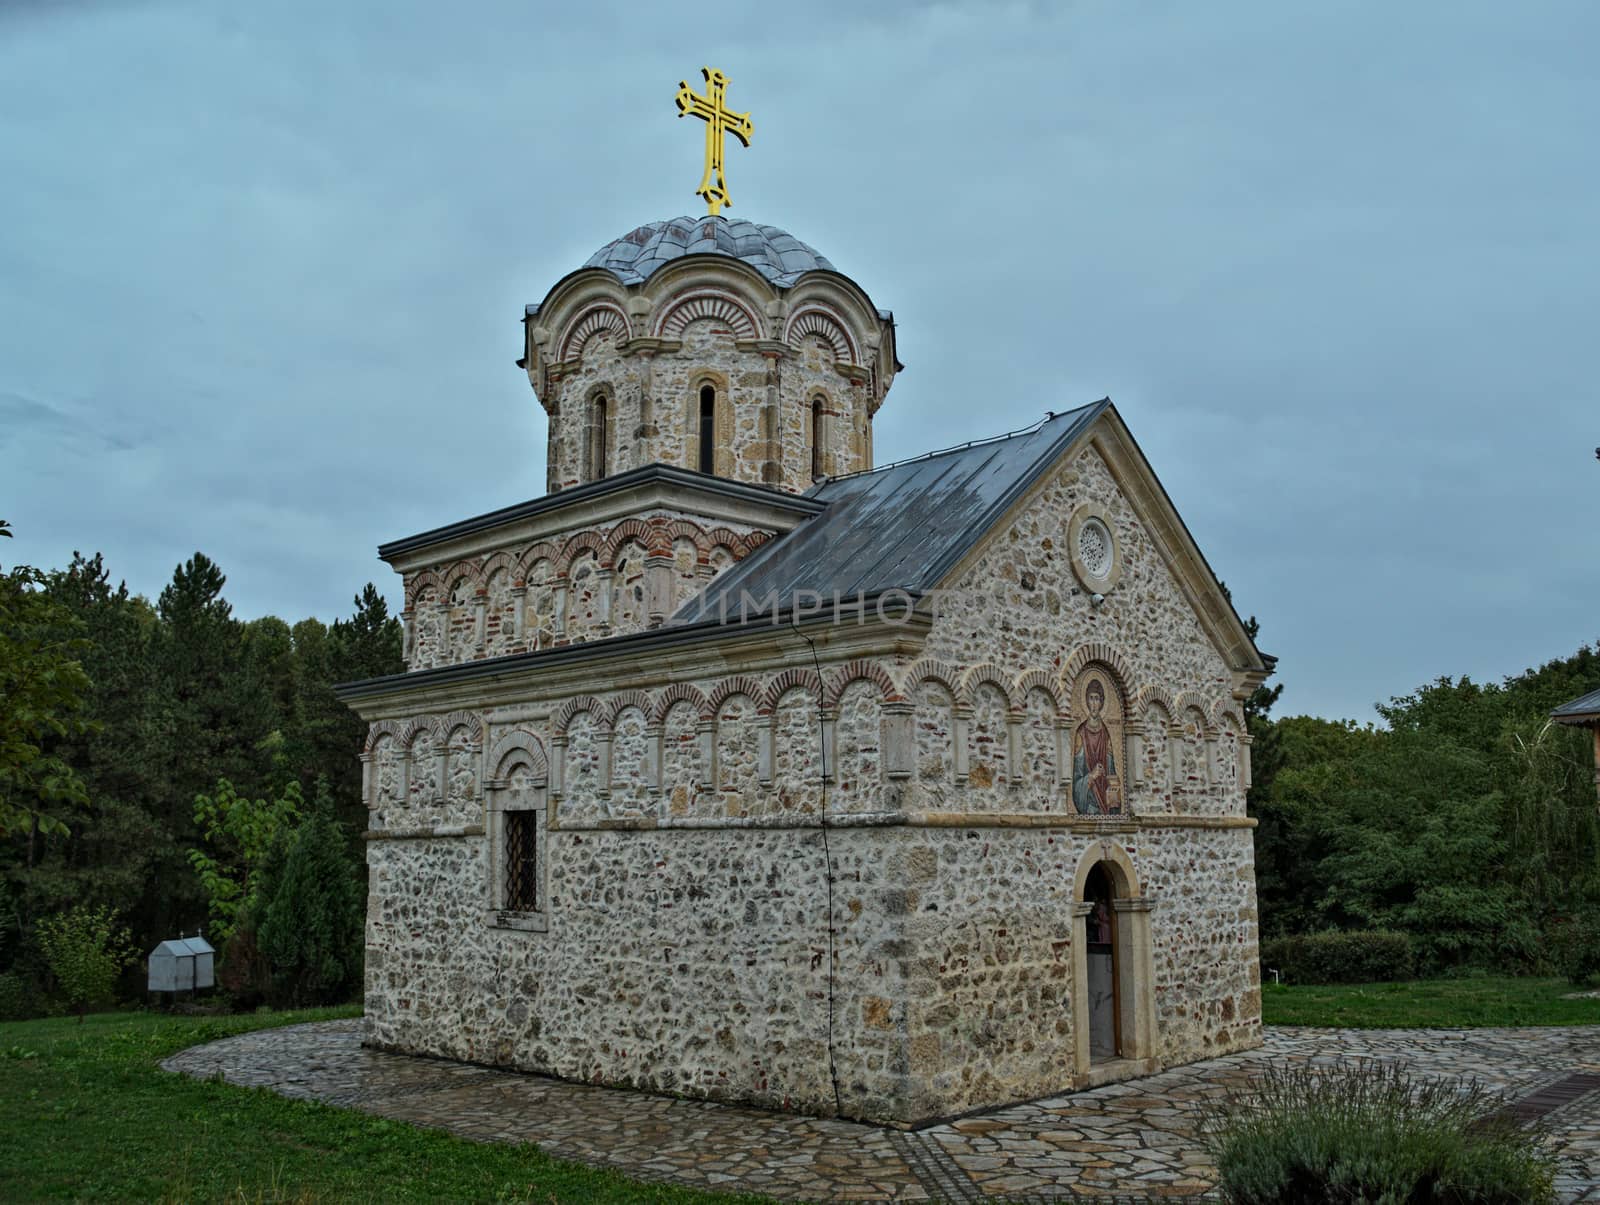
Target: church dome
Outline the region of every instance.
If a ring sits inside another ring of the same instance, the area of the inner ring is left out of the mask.
[[[778,227],[718,216],[684,217],[645,224],[600,248],[583,267],[608,269],[626,285],[640,284],[672,260],[691,255],[710,254],[732,257],[753,267],[775,286],[788,289],[805,272],[816,270],[837,271],[830,262],[811,247]]]

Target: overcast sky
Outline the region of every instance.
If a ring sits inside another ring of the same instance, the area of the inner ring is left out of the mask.
[[[1373,719],[1372,704],[1443,674],[1495,679],[1600,639],[1600,388],[1595,327],[1600,310],[1600,5],[1589,3],[860,4],[219,3],[0,0],[0,512],[19,533],[0,555],[48,567],[90,550],[151,598],[196,548],[221,562],[237,614],[337,618],[368,579],[399,604],[399,580],[374,556],[377,543],[543,493],[545,418],[515,361],[523,309],[602,244],[645,221],[698,212],[703,126],[675,118],[676,84],[710,63],[730,76],[729,105],[753,114],[753,147],[729,149],[730,215],[779,225],[816,247],[896,315],[903,373],[876,421],[880,461],[1002,431],[1110,394],[1243,614],[1257,614],[1286,688],[1280,711]]]

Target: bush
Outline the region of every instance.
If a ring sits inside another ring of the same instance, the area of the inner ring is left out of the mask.
[[[1592,915],[1570,918],[1554,926],[1549,937],[1549,951],[1556,970],[1575,986],[1585,986],[1600,975],[1600,921]]]
[[[38,925],[37,940],[47,965],[67,1004],[75,1008],[81,1021],[90,1006],[111,1002],[117,980],[123,968],[137,959],[127,928],[117,925],[115,912],[105,905],[94,909],[79,904],[68,912],[41,920]]]
[[[1293,984],[1371,983],[1411,979],[1415,972],[1415,961],[1409,937],[1401,932],[1372,931],[1335,931],[1273,939],[1262,943],[1260,955],[1263,969],[1263,980],[1270,980],[1270,970],[1278,970],[1284,981]]]
[[[42,1014],[42,997],[35,984],[19,972],[14,970],[0,974],[0,1022],[26,1020]]]
[[[271,988],[271,967],[264,955],[260,952],[253,923],[246,922],[241,924],[225,942],[216,974],[219,992],[228,996],[235,1011],[250,1011],[265,1004]]]
[[[1473,1082],[1448,1080],[1416,1084],[1401,1067],[1390,1064],[1343,1065],[1329,1070],[1269,1068],[1254,1088],[1235,1089],[1208,1117],[1203,1139],[1219,1170],[1219,1192],[1235,1205],[1263,1205],[1289,1201],[1312,1204],[1354,1201],[1472,1203],[1487,1205],[1554,1201],[1555,1158],[1539,1132],[1520,1128],[1502,1111],[1505,1103]]]

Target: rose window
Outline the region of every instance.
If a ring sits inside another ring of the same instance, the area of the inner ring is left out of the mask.
[[[1078,537],[1078,555],[1085,571],[1093,578],[1104,579],[1110,574],[1113,561],[1112,535],[1099,519],[1091,518],[1082,523]]]

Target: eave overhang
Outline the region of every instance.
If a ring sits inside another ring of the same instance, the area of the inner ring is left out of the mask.
[[[545,533],[626,518],[653,508],[686,510],[712,519],[787,531],[802,519],[823,509],[823,504],[801,496],[657,463],[500,509],[378,546],[378,556],[401,572],[440,560],[486,552],[516,539],[533,539]]]
[[[765,611],[742,619],[736,614],[673,627],[665,627],[559,647],[338,684],[334,693],[367,721],[412,713],[425,702],[428,710],[458,705],[474,707],[608,689],[619,685],[640,688],[674,681],[810,662],[812,656],[833,658],[917,652],[925,640],[932,621],[926,611],[908,611],[899,593],[883,608],[876,597],[845,600],[839,609]]]

